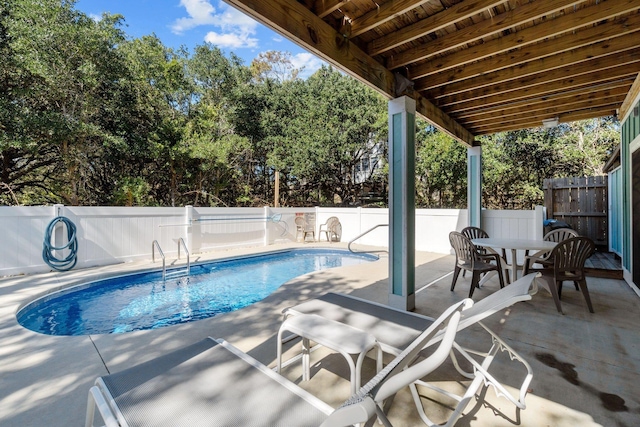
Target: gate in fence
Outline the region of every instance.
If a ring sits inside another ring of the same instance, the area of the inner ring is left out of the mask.
[[[544,196],[544,203],[547,213],[547,218],[561,220],[568,224],[581,235],[591,238],[600,249],[608,250],[608,201],[607,176],[598,176],[594,177],[580,177],[545,179],[543,184]]]

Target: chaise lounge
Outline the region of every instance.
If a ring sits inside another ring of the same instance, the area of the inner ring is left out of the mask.
[[[473,301],[467,299],[450,307],[380,372],[337,410],[332,408],[259,362],[223,340],[207,339],[123,371],[98,378],[89,393],[85,427],[94,426],[97,409],[107,427],[167,426],[187,426],[191,427],[239,425],[254,426],[344,426],[365,422],[375,416],[386,426],[391,425],[381,408],[383,401],[413,381],[432,372],[445,360],[452,347],[462,310],[473,306]],[[413,363],[425,346],[437,335],[442,336],[438,347],[425,358]]]
[[[450,417],[446,425],[453,425],[464,409],[470,399],[483,383],[492,386],[498,396],[505,397],[520,409],[526,409],[525,400],[528,387],[532,379],[532,371],[530,366],[521,356],[480,321],[518,302],[531,299],[531,294],[537,290],[534,280],[536,273],[532,273],[495,292],[491,295],[477,302],[469,309],[464,311],[458,327],[458,332],[475,324],[482,327],[490,339],[490,349],[481,351],[462,347],[455,341],[451,355],[452,362],[460,374],[472,381],[463,396],[455,395],[423,381],[416,381],[410,385],[415,404],[422,419],[428,426],[433,424],[424,411],[417,389],[416,384],[430,388],[458,401],[457,405]],[[430,327],[434,322],[433,318],[414,313],[395,309],[391,307],[344,294],[330,293],[284,310],[285,321],[290,316],[305,314],[321,316],[367,332],[375,338],[384,352],[394,355],[400,354],[424,330]],[[519,361],[524,368],[524,374],[517,398],[511,394],[490,370],[490,366],[499,352],[507,352],[512,361]],[[458,362],[456,352],[472,367],[472,372],[465,371]],[[437,333],[425,347],[436,345],[443,336]],[[288,336],[283,339],[288,340],[296,337]],[[534,289],[529,293],[533,284]]]

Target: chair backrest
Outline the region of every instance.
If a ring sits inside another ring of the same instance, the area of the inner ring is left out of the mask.
[[[478,256],[478,252],[476,248],[472,243],[470,239],[461,233],[460,232],[452,231],[449,235],[450,244],[453,248],[455,252],[456,258],[456,262],[461,263],[474,263]]]
[[[307,232],[313,231],[313,226],[307,222],[305,218],[301,216],[297,216],[294,221],[296,225],[298,231]]]
[[[466,299],[451,306],[428,328],[382,370],[339,408],[321,425],[348,425],[366,421],[375,410],[375,403],[370,407],[361,407],[367,400],[381,404],[384,400],[393,395],[416,380],[425,376],[440,366],[446,359],[451,351],[461,316],[461,311],[473,306],[472,299]],[[427,343],[444,328],[442,340],[436,349],[430,353],[428,357],[410,366],[416,359]],[[344,423],[333,423],[334,419],[338,419]],[[367,414],[362,413],[366,410]]]
[[[557,244],[552,253],[554,260],[554,273],[557,279],[563,276],[564,272],[571,272],[578,275],[579,279],[584,276],[584,266],[587,259],[592,255],[595,250],[595,245],[593,241],[587,237],[581,236],[566,239]]]
[[[462,228],[461,233],[470,239],[481,238],[488,238],[489,236],[487,232],[482,229],[477,227],[469,226],[469,227]]]
[[[337,217],[333,216],[327,219],[326,223],[325,223],[328,229],[330,229],[335,222],[339,222],[339,220]]]
[[[338,241],[340,241],[342,234],[342,226],[339,220],[335,219],[337,220],[331,225],[329,229],[332,234],[336,237]]]
[[[556,242],[560,242],[569,238],[580,236],[575,230],[568,228],[561,228],[550,231],[542,239],[546,241]]]
[[[521,301],[531,300],[532,296],[530,292],[530,288],[535,285],[533,282],[538,273],[531,273],[516,280],[509,285],[474,303],[472,307],[463,312],[458,331],[462,330],[469,326],[473,325],[496,313]]]

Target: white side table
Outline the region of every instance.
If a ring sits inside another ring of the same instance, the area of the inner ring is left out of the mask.
[[[377,371],[381,371],[382,363],[382,350],[374,336],[357,328],[313,314],[302,314],[291,316],[284,320],[279,330],[277,340],[277,362],[276,371],[280,373],[282,365],[282,336],[284,332],[288,331],[302,338],[302,349],[303,381],[310,380],[310,363],[309,359],[310,347],[309,342],[313,341],[342,354],[348,362],[350,369],[351,393],[355,394],[361,385],[361,368],[366,354],[373,349],[377,349]],[[355,366],[351,355],[358,355]]]

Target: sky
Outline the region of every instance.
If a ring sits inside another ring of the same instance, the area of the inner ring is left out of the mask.
[[[102,12],[124,15],[124,31],[132,38],[136,38],[154,33],[167,47],[178,48],[184,45],[192,52],[196,45],[210,42],[228,54],[232,52],[244,60],[245,65],[249,66],[251,62],[259,53],[271,50],[284,51],[291,53],[293,65],[297,68],[305,67],[299,77],[305,78],[314,73],[323,63],[320,59],[302,49],[292,42],[221,1],[215,0],[78,0],[75,8],[96,19],[100,19]]]

